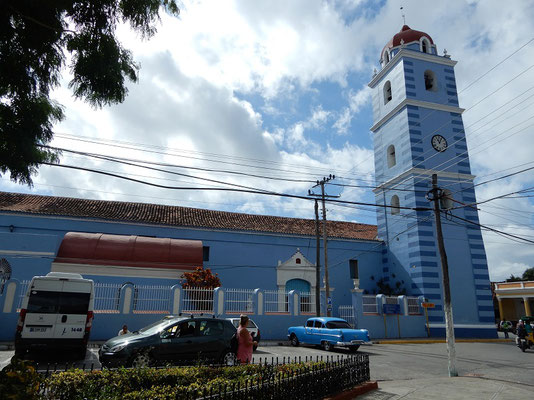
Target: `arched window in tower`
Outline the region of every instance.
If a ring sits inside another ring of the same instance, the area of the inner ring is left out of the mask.
[[[386,50],[384,53],[384,57],[383,57],[386,65],[390,60],[389,52]]]
[[[430,43],[426,37],[422,37],[421,39],[420,46],[420,50],[424,53],[431,53],[431,48]]]
[[[391,83],[392,82],[388,81],[384,84],[383,90],[384,98],[384,104],[386,104],[390,101],[392,100],[392,94]]]
[[[397,195],[393,195],[391,198],[391,214],[394,215],[398,215],[400,212],[400,205],[399,198]]]
[[[388,168],[390,168],[396,165],[396,156],[395,149],[394,145],[390,145],[387,149],[387,160]]]
[[[434,72],[430,70],[425,70],[424,75],[425,89],[428,91],[437,91],[437,85]]]

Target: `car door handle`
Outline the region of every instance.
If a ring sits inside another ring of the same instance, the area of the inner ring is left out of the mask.
[[[61,321],[63,323],[65,323],[67,320],[67,315],[63,315]]]

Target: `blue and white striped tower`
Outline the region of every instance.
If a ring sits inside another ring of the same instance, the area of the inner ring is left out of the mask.
[[[485,251],[476,208],[460,206],[476,202],[462,117],[463,109],[459,107],[454,70],[455,62],[446,54],[438,55],[437,48],[429,34],[404,26],[382,50],[380,71],[376,72],[369,84],[373,91],[374,137],[376,189],[376,203],[394,208],[377,208],[378,232],[381,239],[385,241],[382,260],[382,280],[393,288],[404,289],[412,296],[422,295],[437,306],[428,313],[432,335],[445,337],[442,280],[439,253],[437,247],[433,213],[428,211],[413,211],[402,207],[433,207],[425,197],[431,186],[431,175],[438,174],[438,184],[452,199],[447,205],[460,208],[449,211],[454,217],[442,219],[444,238],[448,259],[455,332],[457,337],[496,337],[495,320]],[[475,223],[470,224],[456,217]]]

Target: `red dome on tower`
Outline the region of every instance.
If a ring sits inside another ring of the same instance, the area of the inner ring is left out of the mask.
[[[401,41],[402,39],[405,45],[411,42],[418,41],[423,37],[426,37],[430,42],[430,44],[434,44],[433,40],[427,33],[411,29],[408,25],[404,25],[399,33],[395,34],[393,37],[383,49],[396,47],[401,45]]]

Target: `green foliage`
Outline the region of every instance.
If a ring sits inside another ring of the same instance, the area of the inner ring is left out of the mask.
[[[52,125],[64,118],[63,108],[49,97],[50,91],[58,86],[68,53],[72,56],[70,66],[73,78],[69,85],[73,90],[75,97],[85,100],[96,107],[122,102],[128,93],[124,80],[137,81],[139,67],[133,60],[131,52],[122,47],[115,34],[117,23],[128,22],[132,28],[146,38],[155,34],[155,24],[159,19],[159,12],[161,5],[169,13],[176,15],[180,13],[175,0],[50,0],[44,1],[22,0],[1,0],[0,8],[0,175],[10,171],[10,179],[32,186],[32,177],[41,163],[53,163],[58,161],[59,152],[46,146],[53,138]]]
[[[39,399],[40,384],[42,379],[30,362],[13,358],[10,364],[0,372],[0,393],[2,399],[19,400],[26,400]]]
[[[216,368],[212,367],[180,367],[160,369],[149,368],[108,370],[88,372],[84,372],[80,370],[72,370],[51,375],[45,382],[47,389],[45,399],[70,400],[97,399],[127,399],[132,400],[151,399],[162,400],[184,398],[187,392],[212,390],[215,392],[222,388],[238,384],[242,385],[248,380],[252,378],[256,381],[271,380],[282,374],[288,374],[318,366],[324,366],[323,362],[318,363],[294,364],[271,366],[249,365]]]

